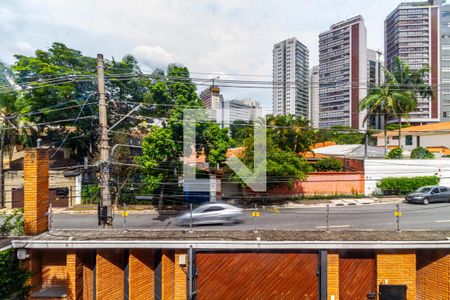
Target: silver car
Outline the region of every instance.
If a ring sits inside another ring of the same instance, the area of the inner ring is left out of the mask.
[[[211,202],[202,205],[192,210],[192,224],[195,225],[218,224],[233,224],[243,222],[245,218],[245,213],[243,209],[232,205],[227,203],[217,202]],[[176,218],[176,225],[187,226],[190,224],[191,212],[187,212],[182,215]]]

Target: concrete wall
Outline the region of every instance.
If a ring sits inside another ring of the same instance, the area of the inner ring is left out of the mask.
[[[368,159],[364,161],[365,175],[365,194],[370,195],[377,191],[377,183],[382,179],[386,177],[405,177],[428,176],[439,176],[441,179],[439,184],[446,186],[450,186],[450,159],[417,160],[403,159],[398,160],[384,159]]]
[[[295,195],[303,194],[308,195],[326,195],[349,194],[347,195],[356,194],[360,194],[364,193],[364,174],[355,172],[318,172],[314,173],[310,173],[306,181],[295,181],[291,188],[284,186],[278,187],[268,192],[274,194]]]

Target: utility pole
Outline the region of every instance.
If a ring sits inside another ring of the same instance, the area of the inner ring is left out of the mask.
[[[112,228],[112,207],[110,190],[109,185],[110,180],[109,157],[109,146],[108,129],[107,112],[105,92],[104,67],[104,60],[102,54],[97,54],[97,73],[98,81],[99,103],[99,120],[101,133],[100,150],[101,169],[100,172],[101,198],[101,205],[107,207],[106,224],[104,224],[106,228]]]

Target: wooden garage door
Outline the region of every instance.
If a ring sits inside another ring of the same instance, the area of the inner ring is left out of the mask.
[[[237,253],[233,252],[215,253],[200,253],[196,256],[198,273],[197,282],[197,291],[198,299],[302,299],[313,300],[318,299],[319,286],[317,273],[318,267],[318,253]]]
[[[376,291],[375,270],[375,261],[373,251],[361,252],[356,252],[340,253],[339,266],[339,288],[340,300],[368,300],[368,294]]]

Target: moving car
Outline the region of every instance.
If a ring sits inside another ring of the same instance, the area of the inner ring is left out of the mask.
[[[405,198],[406,202],[416,203],[420,203],[426,205],[433,202],[450,202],[450,188],[442,186],[425,186],[419,188],[414,192],[408,194]]]
[[[195,225],[218,224],[233,224],[243,222],[245,217],[245,213],[243,209],[232,205],[227,203],[219,202],[209,202],[198,207],[192,210],[192,224]],[[187,226],[190,224],[190,220],[191,216],[190,212],[187,212],[182,215],[176,218],[176,225]]]

